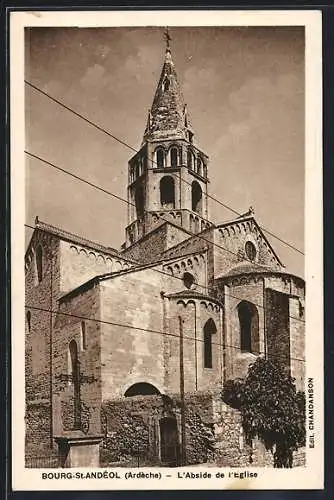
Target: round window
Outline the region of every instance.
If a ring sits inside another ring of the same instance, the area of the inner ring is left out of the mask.
[[[195,282],[195,278],[194,277],[191,273],[185,272],[183,276],[183,282],[186,288],[190,289],[194,283]]]
[[[245,249],[246,255],[249,260],[253,262],[255,260],[257,252],[256,249],[255,245],[250,241],[247,241],[245,247]]]

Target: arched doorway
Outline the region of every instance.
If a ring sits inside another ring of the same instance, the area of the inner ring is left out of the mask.
[[[162,464],[169,467],[174,467],[180,465],[180,447],[178,435],[178,431],[176,418],[172,417],[165,417],[160,420],[159,424],[160,430],[160,456]]]
[[[131,397],[141,395],[156,395],[160,394],[160,391],[153,385],[149,383],[144,382],[140,382],[135,384],[134,384],[126,390],[125,394],[125,397]]]
[[[240,347],[242,352],[250,352],[255,354],[259,354],[259,320],[258,313],[257,309],[255,305],[251,303],[246,301],[241,301],[237,307],[238,311],[240,334]]]

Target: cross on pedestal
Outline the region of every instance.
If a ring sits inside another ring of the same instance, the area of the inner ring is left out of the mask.
[[[80,361],[76,360],[72,373],[68,374],[61,373],[57,378],[61,381],[71,382],[73,384],[74,412],[74,429],[81,429],[81,387],[83,383],[92,383],[97,380],[97,379],[92,376],[84,375],[81,373],[80,366]]]
[[[164,35],[166,42],[166,47],[169,48],[170,48],[170,46],[171,36],[170,36],[168,27],[166,27],[166,29],[164,33]]]

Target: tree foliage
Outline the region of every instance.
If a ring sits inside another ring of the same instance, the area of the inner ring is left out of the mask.
[[[305,426],[305,393],[297,392],[294,380],[288,373],[278,365],[260,357],[250,367],[245,380],[237,379],[227,381],[224,386],[222,396],[224,401],[240,411],[242,415],[242,423],[246,438],[250,440],[256,437],[263,441],[267,449],[274,450],[275,467],[292,467],[292,452],[305,444],[306,431]]]

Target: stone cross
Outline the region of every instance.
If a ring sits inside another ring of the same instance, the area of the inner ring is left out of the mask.
[[[167,48],[169,49],[170,47],[171,36],[170,36],[168,27],[167,27],[164,33]]]

